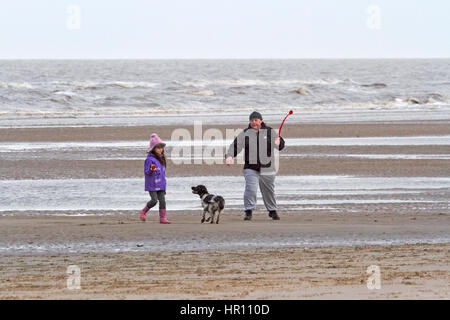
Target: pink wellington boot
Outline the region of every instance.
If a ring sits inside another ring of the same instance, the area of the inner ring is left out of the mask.
[[[140,215],[140,220],[144,222],[146,221],[146,215],[149,210],[150,209],[146,206],[141,210]]]
[[[160,223],[163,224],[170,224],[170,221],[167,220],[166,215],[166,209],[160,209],[159,211],[160,219]]]

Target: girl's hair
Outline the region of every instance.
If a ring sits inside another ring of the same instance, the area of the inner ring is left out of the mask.
[[[164,152],[164,148],[163,150],[161,154],[162,155],[158,155],[155,150],[155,149],[154,147],[150,153],[154,155],[160,162],[165,168],[166,166],[166,158]]]

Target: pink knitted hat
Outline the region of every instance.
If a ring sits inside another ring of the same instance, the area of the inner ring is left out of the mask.
[[[159,136],[155,133],[154,132],[151,136],[150,140],[150,144],[148,150],[148,152],[151,152],[155,146],[160,145],[163,147],[165,147],[166,144],[162,142],[162,141]]]

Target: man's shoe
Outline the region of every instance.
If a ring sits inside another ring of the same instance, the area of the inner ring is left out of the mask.
[[[276,211],[270,211],[269,213],[269,217],[273,219],[274,220],[280,220],[280,218],[277,213]]]
[[[252,210],[247,210],[246,209],[245,214],[244,220],[251,220],[252,218]]]

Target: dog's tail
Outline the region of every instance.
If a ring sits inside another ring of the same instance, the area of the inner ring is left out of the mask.
[[[223,197],[219,196],[216,196],[215,199],[218,202],[218,206],[220,210],[223,210],[225,205],[225,201]]]

